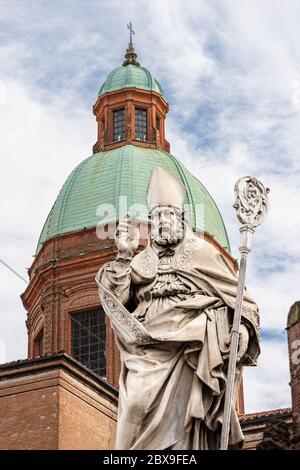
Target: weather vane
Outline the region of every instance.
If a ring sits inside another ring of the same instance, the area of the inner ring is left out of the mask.
[[[133,45],[132,44],[132,36],[135,35],[135,30],[134,32],[132,25],[132,23],[131,20],[129,24],[127,24],[127,28],[129,29],[130,33],[130,39],[129,44]]]

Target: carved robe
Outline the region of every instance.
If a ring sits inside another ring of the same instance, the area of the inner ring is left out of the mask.
[[[187,228],[184,239],[172,250],[156,250],[150,244],[129,262],[114,261],[103,266],[97,275],[100,299],[114,329],[122,360],[116,445],[116,449],[218,449],[222,424],[228,355],[228,337],[231,327],[237,284],[236,274],[221,254],[209,243],[198,238]],[[259,354],[258,319],[257,307],[245,290],[242,319],[250,334],[248,349],[237,369],[237,389],[243,365],[255,365]],[[230,445],[240,445],[244,440],[235,410],[233,410],[231,424]],[[131,313],[124,307],[131,304]]]

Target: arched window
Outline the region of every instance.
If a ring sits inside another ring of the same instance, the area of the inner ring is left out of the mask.
[[[34,340],[34,357],[41,356],[44,354],[44,331],[42,327],[41,329],[37,335]]]
[[[78,313],[71,315],[71,355],[77,360],[100,376],[105,377],[106,373],[105,343],[106,339],[106,335],[105,314],[102,308],[91,310]]]
[[[124,108],[121,108],[113,111],[113,141],[115,142],[120,141],[125,139],[125,112]]]
[[[156,128],[159,132],[160,130],[160,118],[157,114],[156,116]]]
[[[147,130],[148,126],[147,117],[147,109],[137,108],[135,108],[135,139],[143,141],[147,141]]]

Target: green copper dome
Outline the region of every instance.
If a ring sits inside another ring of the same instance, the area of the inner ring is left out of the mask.
[[[133,65],[127,65],[125,66],[121,66],[116,68],[109,73],[105,81],[101,87],[99,91],[98,96],[102,96],[103,94],[125,88],[135,88],[142,89],[155,92],[163,96],[163,91],[160,85],[157,81],[148,70],[144,67]]]
[[[52,237],[65,233],[89,228],[119,219],[119,214],[123,218],[129,206],[131,216],[139,221],[148,220],[147,216],[148,210],[146,199],[146,194],[149,178],[153,169],[159,167],[169,171],[184,183],[187,190],[185,200],[187,215],[193,227],[205,231],[214,236],[217,242],[228,251],[230,251],[228,236],[220,213],[213,199],[201,183],[172,155],[163,150],[145,148],[131,145],[127,145],[115,149],[94,154],[86,159],[77,166],[66,180],[52,208],[41,233],[37,248],[36,255],[45,241]],[[127,200],[127,206],[123,206]]]

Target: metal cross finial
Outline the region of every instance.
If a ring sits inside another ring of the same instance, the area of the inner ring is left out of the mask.
[[[129,24],[127,24],[127,28],[129,29],[130,33],[130,39],[129,44],[133,45],[132,44],[132,37],[135,33],[135,30],[134,32],[132,25],[132,23],[131,20]]]
[[[127,48],[125,56],[125,61],[123,62],[123,66],[134,65],[134,66],[138,66],[140,65],[138,61],[137,60],[137,55],[134,48],[132,41],[132,37],[135,33],[132,26],[132,22],[130,20],[130,23],[126,25],[130,32],[130,41]]]

